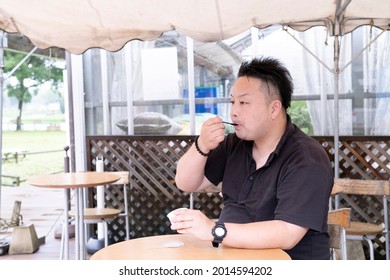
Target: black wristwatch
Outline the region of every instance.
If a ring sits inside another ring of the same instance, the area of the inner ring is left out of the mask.
[[[214,238],[214,239],[212,242],[213,247],[217,248],[219,245],[220,242],[221,244],[224,238],[227,234],[227,230],[224,224],[225,223],[222,223],[216,222],[216,224],[212,229],[212,234]]]

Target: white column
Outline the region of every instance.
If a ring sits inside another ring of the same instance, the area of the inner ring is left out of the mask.
[[[187,36],[187,50],[188,80],[188,88],[189,108],[190,130],[190,134],[194,135],[196,134],[195,111],[195,97],[194,66],[194,62],[193,43],[193,39],[192,39]]]

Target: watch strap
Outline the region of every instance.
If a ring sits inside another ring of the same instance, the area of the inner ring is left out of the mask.
[[[227,233],[227,230],[224,224],[225,223],[216,222],[216,223],[212,230],[212,234],[214,238],[214,240],[212,242],[213,247],[217,248],[219,245],[220,242],[221,244],[223,240]],[[225,233],[221,236],[220,236],[216,234],[216,230],[219,230],[217,229],[222,229],[224,232]]]

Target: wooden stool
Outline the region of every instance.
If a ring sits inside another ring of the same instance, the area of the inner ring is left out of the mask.
[[[361,240],[365,241],[368,245],[369,246],[370,258],[372,260],[374,260],[374,249],[372,240],[374,240],[377,234],[383,234],[384,230],[384,226],[375,224],[360,222],[351,222],[350,227],[346,229],[346,231],[348,239],[353,240]]]
[[[118,217],[122,210],[110,208],[87,208],[85,209],[84,210],[84,223],[90,224],[103,223],[104,235],[105,247],[108,246],[108,231],[107,222],[112,219],[116,217]],[[75,212],[73,211],[69,211],[69,217],[75,217]]]

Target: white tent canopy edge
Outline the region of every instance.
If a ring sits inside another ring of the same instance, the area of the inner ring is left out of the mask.
[[[33,44],[42,49],[53,47],[61,47],[74,54],[79,54],[92,47],[102,48],[111,51],[119,50],[129,41],[134,39],[147,40],[157,39],[164,31],[175,30],[196,40],[205,42],[218,41],[230,38],[243,32],[251,27],[263,28],[275,24],[286,25],[296,30],[302,31],[315,26],[323,26],[328,29],[330,35],[344,35],[359,26],[372,24],[382,29],[389,29],[389,20],[390,2],[385,0],[314,0],[276,0],[272,1],[262,0],[190,0],[186,1],[178,0],[118,0],[114,1],[96,0],[73,0],[61,1],[39,0],[20,0],[16,1],[0,0],[0,29],[10,33],[19,33],[29,38]]]

